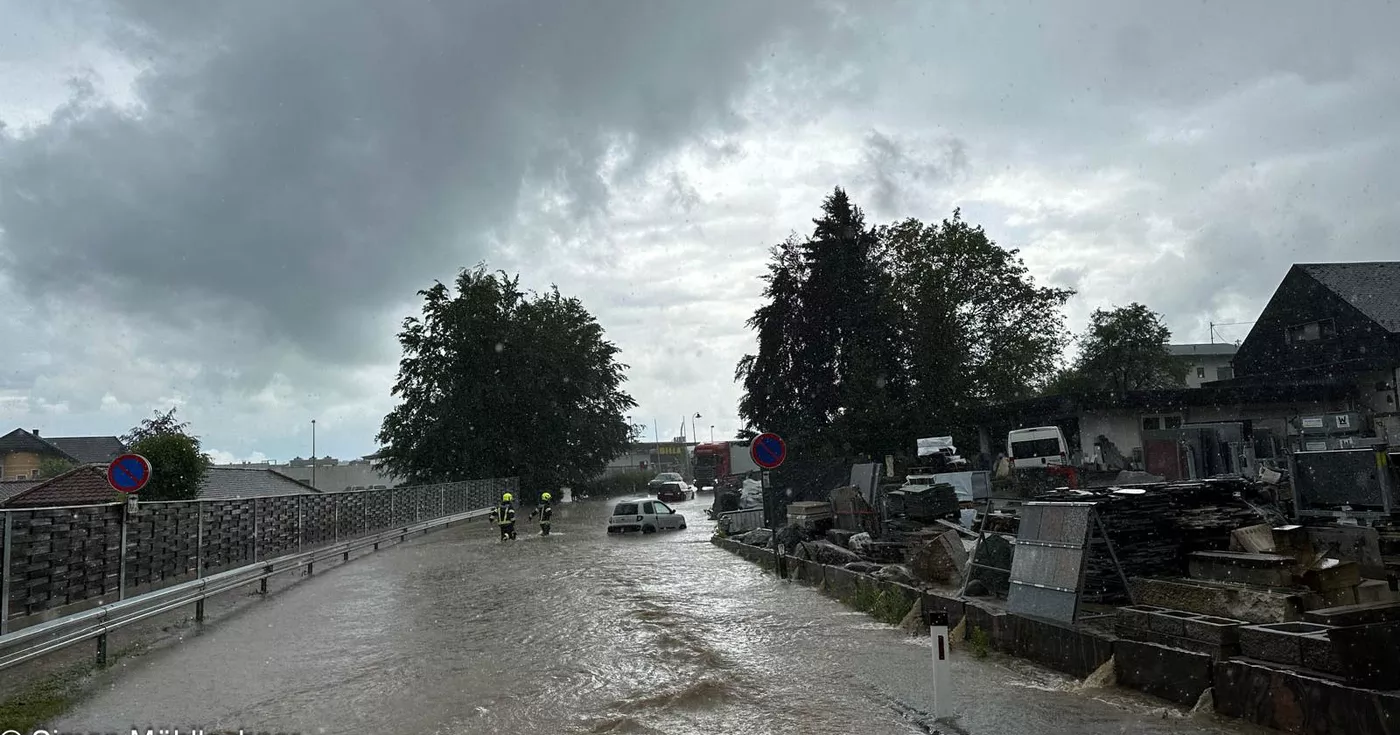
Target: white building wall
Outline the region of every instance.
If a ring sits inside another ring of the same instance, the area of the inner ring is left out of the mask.
[[[1100,435],[1107,437],[1124,457],[1131,460],[1134,450],[1141,448],[1140,418],[1138,412],[1119,409],[1086,411],[1079,419],[1081,444],[1086,462],[1093,456],[1093,447]]]

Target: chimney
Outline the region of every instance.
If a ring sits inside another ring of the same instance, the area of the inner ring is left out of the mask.
[[[40,430],[36,428],[37,429],[32,429],[30,433],[35,437],[39,437],[40,435]]]

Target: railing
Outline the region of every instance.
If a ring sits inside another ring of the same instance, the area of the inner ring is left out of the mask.
[[[762,508],[748,509],[722,512],[717,517],[717,528],[726,535],[733,535],[763,527],[764,521],[764,512]]]
[[[91,637],[99,637],[99,660],[104,656],[105,631],[194,602],[197,618],[202,618],[204,598],[260,579],[265,590],[267,577],[339,555],[348,558],[349,552],[487,513],[502,492],[518,490],[518,480],[510,478],[367,491],[233,499],[142,503],[134,513],[121,504],[0,511],[0,669]]]

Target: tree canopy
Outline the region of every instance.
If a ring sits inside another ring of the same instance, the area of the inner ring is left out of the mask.
[[[910,454],[916,437],[956,432],[974,404],[1029,396],[1050,378],[1066,337],[1061,308],[1073,292],[1036,285],[1016,251],[999,247],[980,229],[963,221],[959,212],[935,226],[911,218],[886,226],[868,227],[861,211],[839,187],[824,201],[810,237],[792,237],[772,249],[761,305],[747,323],[757,334],[758,352],[743,356],[735,372],[744,389],[738,409],[748,431],[777,431],[789,441],[791,456],[844,457]]]
[[[1091,316],[1088,328],[1079,338],[1080,352],[1073,365],[1058,375],[1046,392],[1124,391],[1179,387],[1184,384],[1187,363],[1169,352],[1171,333],[1160,315],[1138,302],[1108,310],[1096,309]]]
[[[187,432],[189,424],[176,418],[176,409],[172,407],[168,412],[155,411],[153,417],[145,419],[121,438],[131,451],[145,457],[152,464],[152,475],[148,484],[139,493],[140,500],[147,501],[185,500],[198,497],[210,460],[202,450],[200,439]]]
[[[606,340],[603,329],[576,298],[564,296],[555,288],[543,294],[521,292],[518,278],[480,266],[460,271],[454,290],[440,282],[418,293],[424,299],[421,316],[405,318],[399,337],[403,352],[393,393],[401,402],[384,419],[377,439],[384,448],[379,463],[390,473],[414,484],[488,477],[520,476],[523,492],[531,495],[596,476],[625,449],[635,430],[625,414],[636,404],[622,389],[626,366],[618,363],[618,348]]]

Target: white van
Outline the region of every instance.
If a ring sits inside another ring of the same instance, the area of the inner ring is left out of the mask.
[[[1008,433],[1007,440],[1008,453],[1013,468],[1019,470],[1045,467],[1049,465],[1069,465],[1068,447],[1062,431],[1056,425],[1012,430]]]

